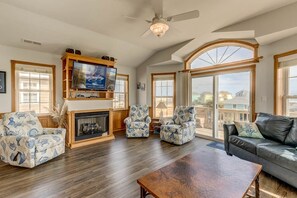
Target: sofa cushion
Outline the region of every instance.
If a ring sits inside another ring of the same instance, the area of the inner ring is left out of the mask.
[[[255,123],[245,122],[238,122],[234,121],[234,123],[238,132],[238,136],[242,137],[257,138],[264,138],[260,132],[256,124]]]
[[[259,145],[257,149],[258,156],[262,158],[280,166],[284,168],[286,168],[295,172],[297,172],[297,151],[295,148],[285,145]]]
[[[130,128],[136,128],[134,129],[143,128],[148,128],[149,126],[149,124],[145,122],[141,122],[135,121],[136,122],[131,122]]]
[[[229,143],[233,144],[234,145],[251,153],[256,154],[257,154],[257,146],[260,145],[280,145],[280,144],[274,141],[266,139],[259,139],[244,137],[240,137],[235,135],[231,135],[229,138]]]
[[[284,143],[287,145],[295,147],[297,147],[297,118],[293,118],[293,125],[291,129],[286,138]]]
[[[59,134],[55,135],[49,134],[51,135],[39,135],[35,137],[36,151],[39,152],[43,151],[50,148],[55,147],[60,144],[64,141],[64,138]]]
[[[43,129],[39,120],[35,112],[33,111],[29,111],[31,112],[18,112],[8,113],[3,115],[3,123],[6,129],[6,135],[19,136],[28,136],[33,137],[39,134],[43,134]]]
[[[293,120],[288,117],[283,116],[279,116],[263,113],[259,113],[256,120],[256,123],[262,135],[266,138],[281,142],[283,143],[292,126],[293,122]]]

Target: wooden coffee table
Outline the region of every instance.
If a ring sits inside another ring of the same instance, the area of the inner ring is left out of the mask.
[[[140,178],[137,181],[140,186],[141,193],[140,197],[142,198],[150,194],[155,197],[164,198],[170,197],[173,198],[193,198],[197,197],[206,198],[235,198],[244,197],[253,183],[255,181],[255,193],[254,197],[259,197],[259,175],[263,166],[257,164],[242,160],[238,158],[228,156],[225,152],[218,150],[203,150],[201,149],[182,158],[162,168]]]

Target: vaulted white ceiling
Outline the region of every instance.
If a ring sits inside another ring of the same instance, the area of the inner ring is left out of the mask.
[[[157,51],[182,42],[192,39],[206,38],[206,35],[211,35],[213,31],[242,21],[295,2],[297,0],[226,0],[222,1],[216,0],[164,0],[164,15],[169,16],[197,9],[200,11],[200,18],[174,23],[165,36],[161,38],[157,38],[152,35],[145,38],[139,36],[148,29],[149,25],[143,20],[152,18],[154,14],[149,0],[41,0],[0,0],[0,42],[1,44],[58,54],[62,54],[66,47],[73,47],[81,50],[83,54],[95,56],[108,55],[116,57],[120,65],[135,67]],[[27,39],[41,42],[43,46],[38,46],[22,43],[21,39]],[[139,20],[130,19],[123,17],[126,15],[139,18]]]

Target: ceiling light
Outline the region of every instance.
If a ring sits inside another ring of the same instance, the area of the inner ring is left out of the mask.
[[[159,20],[154,20],[152,26],[151,24],[150,29],[153,33],[155,35],[158,37],[160,37],[165,36],[163,35],[167,32],[165,31],[168,31],[169,27],[164,20],[158,19]]]

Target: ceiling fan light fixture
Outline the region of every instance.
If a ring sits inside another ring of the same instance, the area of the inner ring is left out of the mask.
[[[155,35],[158,37],[160,37],[164,36],[167,31],[169,30],[169,26],[164,22],[163,21],[159,21],[154,23],[150,26],[150,29],[153,33]]]

